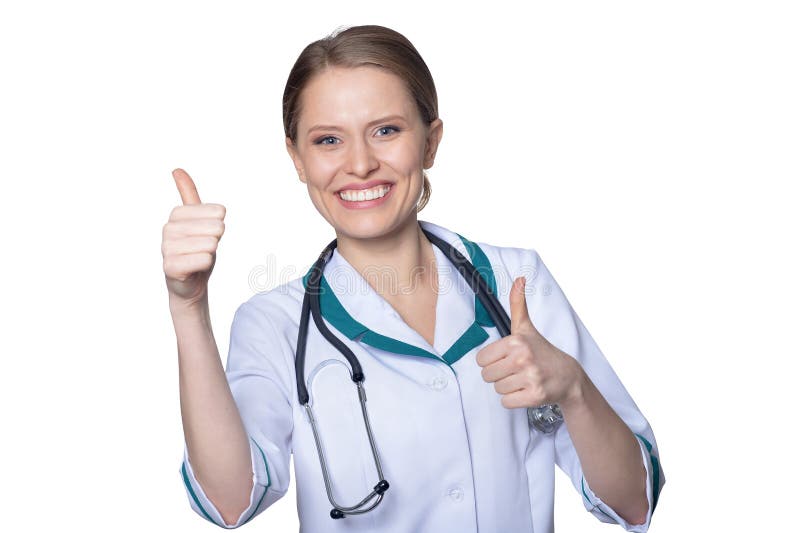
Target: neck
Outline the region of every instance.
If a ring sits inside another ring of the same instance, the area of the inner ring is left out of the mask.
[[[380,294],[388,296],[394,294],[406,294],[415,291],[423,281],[428,280],[436,265],[432,245],[423,232],[415,216],[411,216],[408,221],[390,233],[372,239],[356,239],[337,233],[337,250],[365,279]]]

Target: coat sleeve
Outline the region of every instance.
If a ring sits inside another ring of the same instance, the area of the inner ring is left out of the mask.
[[[610,405],[636,436],[640,447],[641,457],[646,473],[642,482],[646,489],[649,507],[645,523],[636,525],[628,523],[609,506],[594,494],[586,481],[575,449],[565,425],[561,424],[555,435],[555,456],[557,465],[568,475],[583,501],[585,508],[603,522],[620,524],[626,531],[642,533],[647,531],[665,479],[660,464],[659,453],[653,431],[577,314],[539,255],[535,250],[526,250],[523,271],[515,275],[525,275],[528,294],[527,300],[530,314],[536,327],[552,344],[578,360],[589,377]]]
[[[249,439],[252,469],[254,482],[248,506],[233,524],[226,524],[217,508],[207,496],[194,474],[185,441],[180,475],[191,507],[195,512],[210,522],[227,529],[237,528],[262,512],[285,494],[289,484],[289,464],[293,423],[293,415],[290,400],[293,374],[289,374],[283,351],[291,348],[286,340],[279,336],[269,317],[260,307],[251,301],[246,301],[236,310],[231,328],[226,377]]]

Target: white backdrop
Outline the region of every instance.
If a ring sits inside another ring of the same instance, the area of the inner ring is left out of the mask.
[[[445,135],[432,171],[433,196],[420,218],[444,225],[474,240],[537,249],[656,432],[667,480],[650,532],[791,530],[798,472],[794,435],[797,406],[798,218],[796,183],[800,175],[800,19],[795,2],[494,2],[486,4],[417,2],[218,2],[4,2],[0,10],[0,171],[2,179],[2,331],[0,494],[2,531],[212,531],[217,529],[190,510],[179,473],[183,441],[179,406],[176,347],[161,264],[161,229],[179,198],[170,170],[180,165],[194,177],[202,200],[226,205],[226,225],[210,287],[214,332],[224,359],[234,309],[251,295],[303,273],[334,234],[314,209],[283,147],[281,97],[289,70],[303,47],[340,26],[375,23],[395,28],[409,38],[425,58],[437,83]],[[559,472],[555,520],[558,531],[612,531],[583,510],[580,496]],[[285,497],[245,527],[250,531],[296,531],[295,484]]]

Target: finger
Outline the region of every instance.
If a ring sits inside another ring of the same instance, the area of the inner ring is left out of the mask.
[[[201,201],[195,185],[191,177],[182,169],[176,168],[172,173],[184,205],[191,205],[200,204]]]
[[[175,255],[190,254],[205,252],[212,253],[216,252],[218,247],[219,239],[212,236],[186,236],[181,238],[165,242],[161,252]]]
[[[503,378],[494,382],[494,388],[498,394],[509,394],[521,390],[525,388],[525,381],[523,377],[517,374],[513,374]]]
[[[164,259],[164,271],[167,277],[181,281],[186,281],[191,275],[195,273],[209,270],[215,261],[214,254],[203,252],[198,253],[179,255],[171,255]]]
[[[505,357],[510,350],[508,337],[504,337],[480,349],[476,355],[476,361],[479,366],[485,367]]]
[[[206,218],[223,219],[226,214],[226,209],[222,204],[208,203],[203,204],[183,205],[178,205],[173,208],[170,214],[169,221],[188,220],[194,220]]]
[[[508,409],[529,407],[530,400],[529,399],[529,391],[522,389],[501,396],[501,404]]]
[[[523,275],[515,279],[511,289],[510,300],[511,322],[511,333],[527,333],[535,329],[529,315],[525,295],[525,285],[526,279]]]
[[[489,383],[504,379],[514,374],[516,369],[515,368],[513,359],[509,357],[504,357],[484,367],[481,371],[481,375],[484,380]]]
[[[209,235],[219,237],[223,236],[225,229],[225,225],[223,221],[217,218],[199,218],[195,219],[181,219],[173,220],[164,226],[164,237],[194,236]]]

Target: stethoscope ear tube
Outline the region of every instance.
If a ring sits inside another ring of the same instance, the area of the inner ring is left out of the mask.
[[[335,238],[323,251],[313,266],[306,281],[299,326],[295,362],[296,379],[299,402],[306,410],[313,432],[328,497],[333,507],[330,513],[331,518],[340,519],[349,514],[362,514],[376,507],[382,500],[389,484],[384,478],[366,407],[366,394],[363,388],[364,375],[361,365],[354,353],[327,328],[321,315],[320,300],[321,282],[324,268],[337,245]],[[345,507],[337,504],[333,497],[331,483],[305,381],[305,359],[309,321],[309,316],[313,317],[315,324],[322,335],[347,359],[352,371],[351,376],[356,385],[367,435],[369,440],[379,479],[371,492],[355,506]],[[427,230],[422,229],[427,238],[445,254],[469,285],[489,315],[502,338],[510,334],[510,318],[484,279],[470,261],[451,245]],[[528,409],[529,424],[544,433],[552,433],[563,419],[558,406],[553,404]]]
[[[510,335],[510,319],[504,309],[491,291],[483,277],[478,272],[469,260],[464,257],[459,251],[437,236],[423,228],[423,231],[430,241],[443,251],[447,255],[449,260],[453,263],[479,299],[497,328],[500,335],[505,336]]]
[[[304,369],[311,296],[312,293],[318,294],[319,290],[319,283],[327,256],[332,247],[331,242],[323,251],[315,262],[307,279],[302,306],[299,323],[297,344],[295,354],[295,361],[296,381],[299,401],[300,405],[306,405],[309,401],[309,395],[304,381],[305,371]]]
[[[465,279],[481,302],[497,328],[501,337],[509,336],[510,332],[510,319],[497,298],[493,293],[484,279],[475,268],[460,252],[440,238],[428,231],[423,229],[428,239],[443,251]],[[530,425],[543,433],[552,433],[563,420],[563,415],[558,405],[554,404],[548,404],[537,407],[531,407],[527,409],[528,420]]]
[[[309,396],[304,379],[305,373],[305,355],[307,340],[308,322],[309,314],[313,317],[315,324],[322,335],[346,358],[352,369],[352,380],[357,383],[363,382],[364,376],[360,363],[351,350],[337,337],[329,330],[322,319],[319,300],[321,290],[320,283],[325,265],[330,258],[333,250],[338,243],[335,238],[323,251],[313,266],[307,281],[307,285],[304,296],[298,333],[297,352],[295,361],[298,398],[301,405],[308,404]]]
[[[305,407],[313,432],[328,497],[333,507],[330,513],[332,519],[342,519],[348,514],[363,514],[375,508],[382,500],[390,485],[384,478],[366,408],[366,394],[363,388],[364,375],[360,363],[352,351],[329,330],[322,319],[319,300],[321,279],[325,264],[330,258],[337,243],[335,238],[325,249],[313,266],[307,280],[301,313],[295,362],[295,367],[299,402]],[[366,431],[379,477],[379,481],[368,495],[354,506],[346,507],[336,503],[333,496],[330,478],[312,408],[309,403],[309,394],[304,380],[305,372],[304,367],[309,315],[313,317],[315,324],[322,335],[346,358],[352,369],[352,379],[356,384]],[[368,508],[364,506],[371,502]]]
[[[298,392],[298,398],[300,405],[307,405],[309,401],[309,395],[305,385],[304,374],[305,353],[306,347],[307,335],[303,333],[308,331],[309,305],[310,298],[308,289],[306,290],[303,301],[300,320],[295,362],[296,380]]]

